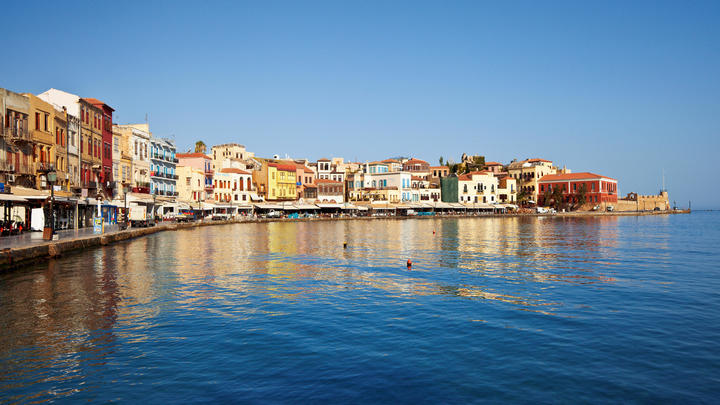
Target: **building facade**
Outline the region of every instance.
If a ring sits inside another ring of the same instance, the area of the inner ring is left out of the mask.
[[[563,202],[571,204],[578,204],[582,194],[584,194],[586,204],[598,204],[617,203],[618,197],[617,180],[609,177],[587,172],[546,175],[539,179],[540,205],[548,205],[554,190],[558,187],[562,192]]]
[[[178,160],[176,157],[176,149],[174,141],[170,139],[150,136],[150,181],[151,179],[150,190],[151,194],[155,194],[161,196],[173,197],[177,195],[177,182],[178,176],[176,172],[176,167]]]

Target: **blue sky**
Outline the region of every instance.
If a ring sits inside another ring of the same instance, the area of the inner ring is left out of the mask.
[[[620,192],[657,193],[664,168],[671,199],[685,207],[691,199],[695,208],[720,208],[720,188],[711,186],[720,138],[720,2],[531,2],[439,2],[435,1],[269,2],[85,2],[11,2],[3,6],[3,58],[0,87],[37,94],[51,87],[104,100],[115,108],[117,123],[143,122],[147,112],[154,134],[175,136],[179,149],[186,150],[199,138],[207,144],[238,142],[262,157],[277,154],[310,159],[335,156],[362,161],[400,155],[415,156],[436,164],[440,156],[457,160],[463,152],[502,162],[531,157],[547,158],[576,171],[590,171],[618,178]]]

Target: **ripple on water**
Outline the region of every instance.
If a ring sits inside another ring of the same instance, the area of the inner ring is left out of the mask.
[[[623,218],[488,218],[245,224],[161,233],[0,275],[0,397],[11,402],[75,401],[224,402],[321,402],[443,402],[490,401],[595,402],[599,399],[651,402],[687,400],[707,403],[720,395],[720,382],[715,372],[720,361],[715,345],[720,335],[719,257],[720,215],[699,213],[686,216]]]

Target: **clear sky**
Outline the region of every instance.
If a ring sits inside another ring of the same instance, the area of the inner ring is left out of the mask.
[[[175,137],[179,150],[187,150],[198,139],[209,145],[237,141],[260,156],[283,155],[313,159],[336,156],[363,161],[401,155],[415,156],[436,165],[440,156],[458,161],[462,153],[485,155],[488,160],[508,162],[514,158],[542,157],[578,171],[590,171],[618,178],[620,192],[657,193],[664,168],[670,199],[685,207],[690,199],[694,208],[720,208],[720,187],[714,187],[720,136],[720,1],[681,1],[455,2],[416,1],[240,2],[10,2],[3,5],[0,87],[37,94],[52,87],[105,101],[116,109],[116,123],[143,122],[147,113],[154,134]]]

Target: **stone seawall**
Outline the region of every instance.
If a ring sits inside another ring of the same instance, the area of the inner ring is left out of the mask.
[[[184,223],[169,223],[147,228],[137,228],[101,235],[94,235],[24,247],[3,249],[0,253],[0,271],[27,265],[33,262],[48,260],[65,254],[80,251],[87,248],[102,246],[163,231],[170,231],[207,226],[247,223],[318,221],[359,220],[367,220],[390,219],[395,220],[416,219],[451,218],[480,217],[492,218],[515,217],[554,217],[636,216],[690,213],[690,210],[676,210],[674,211],[618,212],[575,212],[551,214],[503,214],[467,215],[405,216],[373,217],[346,217],[332,218],[328,217],[291,219],[263,218],[254,219]]]

